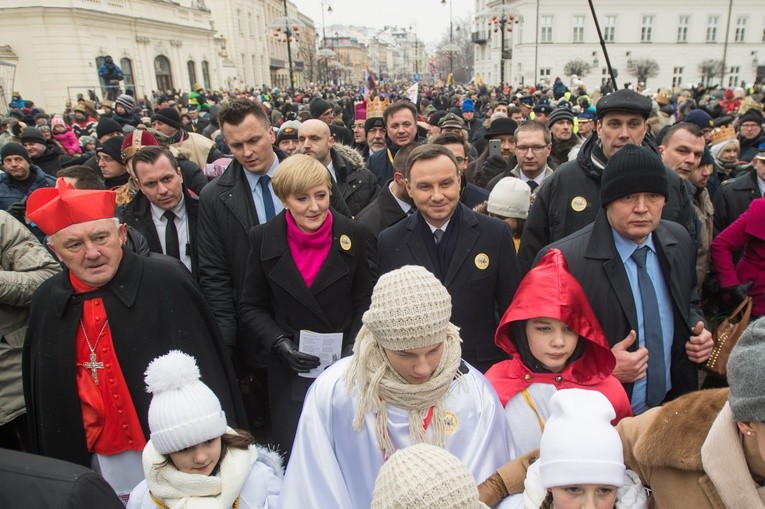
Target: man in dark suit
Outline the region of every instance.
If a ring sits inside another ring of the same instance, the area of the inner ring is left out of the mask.
[[[494,344],[494,335],[499,318],[511,301],[519,282],[519,273],[510,229],[503,221],[477,214],[460,202],[460,177],[457,163],[451,151],[441,145],[426,145],[417,148],[409,156],[405,173],[407,190],[418,210],[407,219],[383,231],[378,239],[378,270],[382,274],[405,265],[421,265],[428,269],[445,285],[453,299],[452,322],[460,327],[463,341],[463,358],[483,372],[505,355]]]
[[[174,156],[165,146],[147,146],[136,152],[131,161],[136,182],[140,191],[131,202],[124,206],[121,215],[123,221],[137,230],[146,238],[151,252],[162,253],[179,259],[197,277],[198,271],[197,224],[198,220],[198,198],[190,194],[184,186],[180,168]]]
[[[617,363],[613,374],[624,384],[636,414],[698,388],[697,363],[706,362],[713,345],[711,334],[705,327],[696,289],[695,259],[696,247],[683,225],[661,219],[663,209],[670,192],[666,170],[659,156],[649,148],[627,144],[610,159],[604,168],[599,197],[602,208],[593,223],[543,249],[537,256],[537,263],[548,249],[561,249],[568,263],[569,271],[580,281],[611,346]]]

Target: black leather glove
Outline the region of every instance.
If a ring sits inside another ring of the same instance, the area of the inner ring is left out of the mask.
[[[734,306],[736,306],[746,299],[748,290],[752,285],[754,281],[748,281],[750,282],[735,285],[728,287],[721,288],[721,291],[728,296],[728,301]]]
[[[317,357],[309,354],[302,353],[298,350],[289,338],[282,336],[276,340],[272,348],[273,353],[289,368],[298,373],[305,373],[319,366],[321,360]]]
[[[504,172],[508,169],[508,164],[506,160],[502,157],[498,155],[490,155],[485,161],[483,167],[483,171],[490,174],[494,176],[498,175]]]
[[[23,202],[18,202],[14,203],[9,207],[8,212],[20,221],[24,222],[25,218],[26,208],[26,202],[22,201]]]

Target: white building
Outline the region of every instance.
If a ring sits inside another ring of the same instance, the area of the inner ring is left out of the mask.
[[[653,89],[702,82],[733,86],[765,76],[765,46],[765,2],[758,0],[715,1],[711,0],[675,1],[645,0],[641,2],[602,0],[595,3],[597,17],[613,68],[617,70],[617,85],[627,82],[637,83],[637,76],[628,72],[629,64],[645,59],[653,59],[658,65],[658,73],[646,80],[646,86]],[[568,0],[475,0],[475,19],[471,37],[475,44],[475,72],[490,86],[501,82],[501,23],[493,23],[494,15],[500,22],[506,15],[507,22],[504,26],[504,83],[530,85],[546,79],[550,84],[558,76],[569,84],[564,68],[569,61],[580,59],[590,65],[591,71],[580,79],[589,88],[599,86],[609,75],[588,1],[575,2]],[[711,72],[701,72],[700,65],[707,60],[719,67]]]
[[[102,98],[102,83],[97,74],[98,66],[106,55],[111,55],[126,75],[122,86],[134,87],[138,98],[154,91],[174,88],[188,90],[194,81],[215,89],[222,85],[222,62],[211,25],[211,14],[203,2],[186,0],[185,5],[161,0],[48,0],[3,0],[0,12],[0,45],[9,47],[2,57],[4,63],[16,65],[13,88],[19,90],[24,98],[31,98],[38,105],[50,111],[62,111],[67,100],[92,88]],[[7,104],[10,91],[4,91]]]

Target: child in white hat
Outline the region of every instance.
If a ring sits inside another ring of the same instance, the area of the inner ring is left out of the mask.
[[[600,509],[640,509],[648,507],[647,496],[637,475],[624,466],[622,443],[618,433],[611,423],[615,415],[613,407],[606,397],[598,391],[579,389],[564,389],[555,393],[550,400],[552,414],[548,420],[541,441],[539,458],[527,471],[523,496],[525,509],[562,509],[586,507]]]
[[[254,444],[251,434],[227,427],[226,417],[216,396],[200,379],[200,374],[194,358],[180,351],[175,350],[152,361],[146,371],[145,378],[148,392],[153,394],[148,417],[151,436],[143,452],[144,480],[132,491],[127,507],[131,509],[230,508],[261,508],[276,507],[282,484],[283,470],[281,457],[275,452]]]

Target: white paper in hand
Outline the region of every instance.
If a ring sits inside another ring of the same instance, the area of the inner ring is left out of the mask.
[[[299,373],[299,376],[309,378],[316,378],[328,367],[341,358],[343,333],[318,333],[301,329],[299,340],[299,351],[301,352],[319,357],[320,361],[320,365],[306,373]]]

